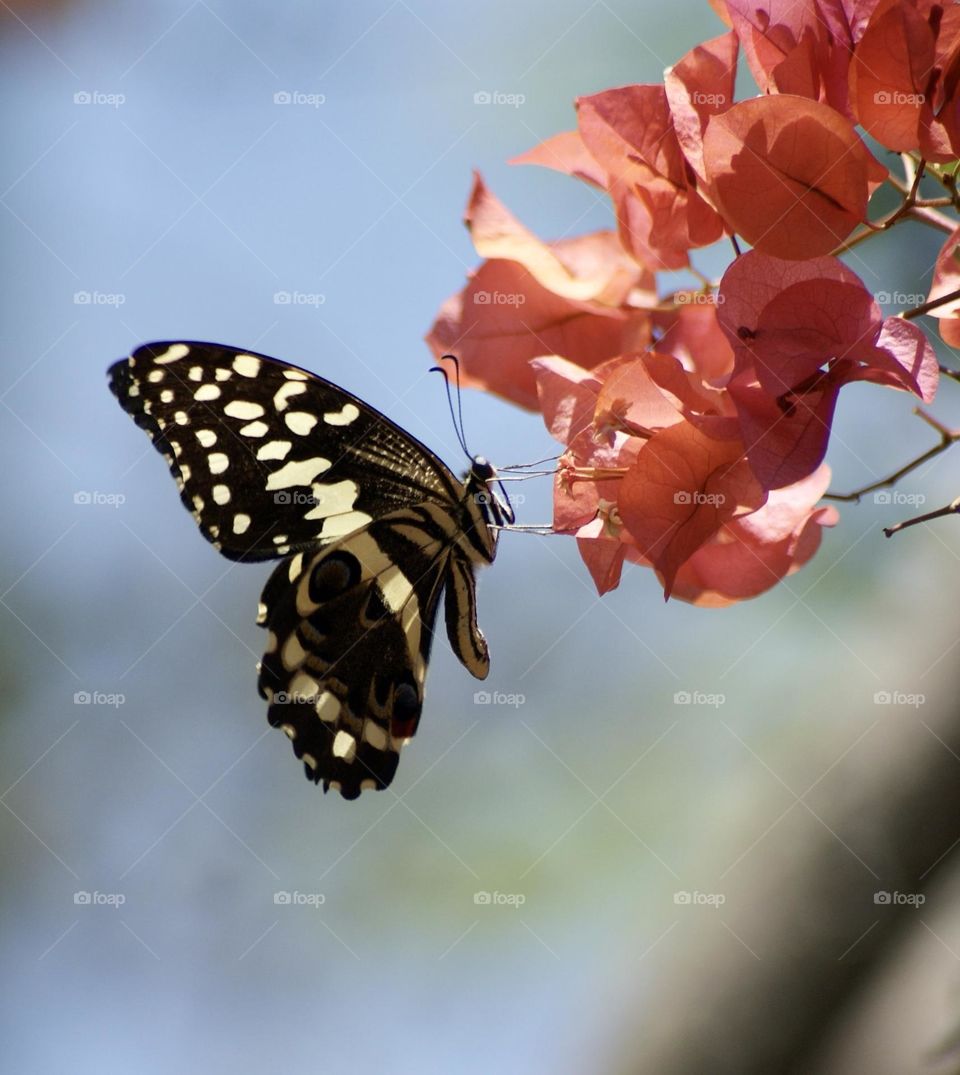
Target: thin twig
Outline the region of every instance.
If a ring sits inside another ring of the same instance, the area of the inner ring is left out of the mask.
[[[915,408],[913,412],[941,435],[941,442],[920,456],[886,477],[848,494],[826,493],[824,499],[858,503],[863,496],[882,488],[892,486],[903,477],[950,447],[960,439],[960,430],[951,430],[920,408]]]
[[[884,535],[889,538],[894,534],[906,528],[951,514],[960,513],[960,496],[946,506],[931,512],[898,523],[891,527],[884,528]]]

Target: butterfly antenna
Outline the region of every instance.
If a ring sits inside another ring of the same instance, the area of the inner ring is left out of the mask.
[[[457,406],[454,408],[448,372],[444,367],[438,365],[430,368],[430,372],[438,372],[443,375],[451,418],[460,445],[467,456],[473,458],[466,443],[463,425],[463,420],[459,364],[459,360],[454,354],[444,354],[439,361],[450,360],[454,363]]]

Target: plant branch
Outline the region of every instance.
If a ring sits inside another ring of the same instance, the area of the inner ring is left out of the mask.
[[[940,443],[886,477],[847,494],[828,493],[824,494],[824,499],[858,503],[863,496],[876,490],[894,485],[897,481],[947,449],[960,439],[960,430],[951,430],[920,408],[915,408],[913,412],[941,435]]]

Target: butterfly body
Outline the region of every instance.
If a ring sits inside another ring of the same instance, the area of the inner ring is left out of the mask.
[[[429,449],[356,396],[308,372],[265,356],[219,345],[179,342],[147,344],[110,368],[111,390],[167,459],[184,503],[204,534],[222,554],[236,561],[281,560],[264,588],[258,618],[268,637],[257,683],[272,725],[286,731],[309,779],[352,799],[368,788],[385,788],[393,778],[401,748],[417,729],[435,620],[443,596],[447,633],[454,652],[472,674],[482,679],[490,669],[487,647],[476,621],[474,569],[495,559],[497,528],[513,516],[492,491],[496,471],[478,456],[462,483]]]

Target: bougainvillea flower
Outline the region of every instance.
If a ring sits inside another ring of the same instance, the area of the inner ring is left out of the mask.
[[[782,95],[744,101],[710,119],[704,137],[704,152],[713,203],[719,207],[728,226],[761,251],[782,258],[803,259],[829,253],[848,236],[855,226],[867,219],[867,204],[874,189],[887,178],[887,172],[870,154],[848,120],[826,105],[798,96]]]
[[[444,303],[426,339],[436,356],[453,351],[460,357],[462,384],[487,389],[529,409],[537,408],[536,384],[529,360],[544,354],[557,354],[589,369],[631,348],[646,346],[650,339],[650,316],[638,303],[653,304],[652,275],[627,257],[611,231],[546,244],[537,239],[503,208],[478,178],[471,194],[466,223],[475,233],[479,250],[495,253],[473,273],[464,289]]]
[[[928,301],[935,301],[960,290],[960,226],[948,238],[941,249],[937,259]],[[960,347],[960,297],[938,307],[933,312],[939,319],[939,330],[944,341],[952,347]]]
[[[936,392],[938,369],[935,353],[917,327],[896,318],[883,319],[879,306],[856,274],[836,258],[825,257],[799,262],[783,261],[753,250],[732,263],[725,274],[718,295],[718,321],[733,346],[738,376],[752,369],[763,391],[777,398],[805,384],[832,361],[845,360],[853,364],[845,379],[867,379],[911,391],[928,403]]]
[[[839,517],[833,506],[816,507],[829,485],[830,469],[824,465],[802,481],[770,493],[765,504],[756,511],[725,524],[711,541],[702,546],[679,568],[674,581],[673,596],[700,606],[719,607],[757,596],[797,571],[813,557],[820,545],[823,528],[835,525]]]
[[[740,41],[752,73],[762,93],[797,95],[825,103],[849,118],[848,97],[848,69],[857,27],[855,5],[804,0],[726,0],[726,9],[732,26]]]
[[[728,387],[740,417],[741,432],[754,473],[767,490],[795,483],[811,474],[824,459],[838,391],[845,384],[862,379],[911,392],[927,403],[934,398],[938,377],[937,356],[919,328],[899,318],[883,318],[872,295],[852,271],[836,259],[824,257],[801,262],[783,261],[753,250],[730,264],[718,293],[718,320],[733,348],[737,372]]]
[[[688,170],[674,129],[664,86],[632,85],[577,99],[579,129],[584,145],[607,175],[607,188],[614,203],[622,244],[640,263],[661,269],[680,268],[687,264],[689,248],[709,245],[723,234],[723,221],[697,192],[692,173]]]
[[[748,465],[736,421],[715,418],[710,433],[703,426],[684,421],[654,433],[638,453],[634,464],[621,481],[618,497],[619,516],[641,554],[652,563],[664,583],[665,597],[670,595],[678,569],[725,524],[738,516],[758,510],[767,496]]]

